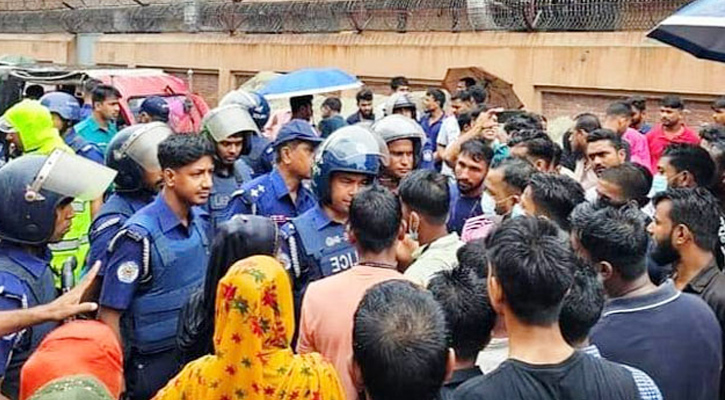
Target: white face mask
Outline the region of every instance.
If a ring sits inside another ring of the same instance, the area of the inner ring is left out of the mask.
[[[496,202],[494,198],[485,190],[482,195],[481,202],[482,215],[496,215]]]
[[[663,174],[658,173],[653,177],[652,186],[648,197],[652,197],[659,193],[666,191],[669,183],[667,177]]]
[[[527,215],[525,211],[521,205],[519,204],[515,204],[511,212],[511,218],[514,218]]]

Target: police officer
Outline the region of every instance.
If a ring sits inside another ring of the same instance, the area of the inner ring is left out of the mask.
[[[250,92],[239,89],[230,92],[225,95],[220,102],[220,106],[235,104],[240,106],[246,110],[251,116],[258,128],[255,134],[249,136],[249,152],[242,155],[242,159],[251,167],[255,178],[269,172],[273,169],[274,159],[274,153],[270,141],[259,133],[263,131],[270,117],[271,111],[269,104],[263,96],[255,92]]]
[[[412,119],[417,119],[417,107],[410,94],[408,93],[395,93],[387,99],[385,106],[385,115],[388,116],[396,114],[401,114]]]
[[[150,202],[163,185],[163,180],[157,154],[158,144],[172,134],[171,130],[166,124],[159,122],[153,122],[146,124],[139,124],[128,127],[120,131],[110,142],[106,156],[106,166],[118,171],[114,183],[114,193],[107,199],[94,219],[89,231],[90,245],[89,260],[88,265],[93,265],[95,261],[101,261],[104,267],[106,263],[106,251],[111,240],[131,216]]]
[[[54,125],[67,145],[73,149],[75,153],[103,165],[103,154],[97,146],[78,135],[72,127],[80,121],[80,106],[78,100],[73,96],[67,93],[57,91],[45,94],[40,100],[41,104],[47,108],[51,113]]]
[[[113,178],[114,172],[105,167],[61,150],[57,150],[49,156],[37,155],[25,155],[11,161],[0,169],[0,240],[0,311],[33,307],[52,302],[56,295],[52,270],[50,266],[51,255],[47,244],[59,241],[69,231],[74,213],[71,203],[74,197],[84,194],[85,199],[100,196]],[[14,400],[18,396],[20,368],[47,333],[55,327],[56,323],[45,323],[28,329],[23,333],[5,336],[0,339],[0,375],[4,376],[2,387],[3,394]]]
[[[294,290],[296,310],[298,311],[304,291],[309,283],[345,270],[357,263],[357,255],[353,247],[348,241],[345,230],[351,201],[358,190],[374,181],[380,171],[381,165],[387,163],[387,147],[374,133],[360,126],[348,126],[339,129],[326,139],[316,153],[312,173],[312,189],[320,200],[312,209],[293,219],[282,228],[288,265],[294,280]]]
[[[312,127],[307,121],[299,120],[292,120],[281,128],[273,145],[276,152],[276,166],[274,170],[243,185],[239,191],[234,193],[225,213],[227,219],[237,214],[251,214],[269,217],[278,222],[281,226],[290,218],[298,216],[315,205],[316,199],[310,190],[303,185],[303,180],[310,179],[314,149],[323,140],[317,136]]]
[[[125,373],[128,396],[132,399],[148,399],[169,381],[177,369],[175,338],[179,311],[191,293],[202,285],[208,258],[208,215],[198,207],[207,202],[211,193],[214,149],[205,137],[196,135],[171,135],[158,145],[158,159],[164,176],[164,187],[156,199],[129,218],[109,244],[108,264],[105,271],[100,299],[100,320],[109,325],[122,340],[127,355]]]
[[[150,96],[141,103],[138,120],[139,123],[146,123],[155,122],[168,123],[170,110],[167,102],[161,96]]]
[[[410,118],[399,114],[394,114],[383,118],[373,125],[372,129],[386,143],[390,156],[389,164],[380,172],[380,183],[395,192],[401,180],[419,166],[422,156],[422,148],[426,138],[425,133],[417,122]]]
[[[240,155],[249,154],[250,148],[250,138],[258,133],[258,128],[247,111],[239,105],[231,104],[213,109],[203,118],[202,125],[203,131],[215,146],[215,168],[213,178],[213,186],[211,196],[205,208],[210,215],[213,230],[217,225],[225,220],[225,210],[233,193],[240,189],[243,183],[252,180],[252,169],[244,161],[240,159]]]

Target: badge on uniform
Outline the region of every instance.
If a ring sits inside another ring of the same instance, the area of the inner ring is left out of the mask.
[[[139,266],[136,262],[130,261],[124,263],[118,268],[117,273],[117,277],[120,282],[128,284],[132,283],[138,278],[139,274]]]
[[[326,244],[328,247],[332,247],[342,242],[342,238],[338,235],[335,236],[326,238]]]

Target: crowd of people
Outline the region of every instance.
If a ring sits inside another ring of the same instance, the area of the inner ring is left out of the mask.
[[[233,91],[203,118],[201,133],[174,133],[167,123],[170,111],[163,97],[147,97],[137,111],[139,124],[117,129],[120,93],[112,86],[89,82],[83,100],[62,91],[34,94],[8,108],[0,120],[3,153],[0,180],[0,364],[2,399],[195,399],[362,400],[585,399],[700,400],[725,399],[724,353],[725,299],[725,97],[713,103],[713,123],[695,131],[685,123],[685,104],[677,95],[661,98],[658,123],[649,125],[645,98],[633,97],[575,116],[561,143],[551,138],[544,116],[524,111],[509,112],[486,105],[486,89],[472,78],[461,79],[455,94],[429,88],[419,110],[404,76],[391,79],[391,97],[380,107],[373,107],[373,92],[365,88],[356,95],[358,110],[350,116],[341,115],[341,99],[330,95],[321,105],[322,120],[315,124],[311,95],[290,98],[290,112],[272,117],[268,102],[256,92]]]

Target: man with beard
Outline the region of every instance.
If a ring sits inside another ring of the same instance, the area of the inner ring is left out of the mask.
[[[351,115],[346,120],[347,125],[354,125],[361,122],[368,121],[375,121],[375,115],[373,111],[373,92],[369,89],[361,89],[356,95],[356,99],[358,108],[357,112]]]
[[[646,111],[646,99],[640,96],[632,96],[625,101],[631,106],[633,114],[631,120],[630,127],[640,132],[641,134],[646,135],[653,127],[645,121]]]
[[[685,108],[684,102],[678,96],[667,96],[662,99],[660,109],[660,114],[661,124],[657,125],[646,135],[650,151],[652,165],[650,170],[657,171],[657,164],[665,149],[672,143],[686,143],[699,144],[700,140],[699,135],[684,124],[683,117],[683,112]]]
[[[480,139],[470,139],[463,144],[455,166],[455,176],[457,185],[453,189],[449,218],[447,224],[448,231],[460,234],[467,219],[477,216],[482,214],[481,203],[481,197],[485,188],[483,184],[493,157],[493,150]]]
[[[90,248],[87,265],[92,265],[97,261],[101,261],[104,268],[106,263],[106,251],[111,240],[131,216],[150,202],[160,189],[163,183],[162,171],[157,158],[157,149],[159,143],[173,133],[165,123],[154,123],[134,125],[122,130],[110,141],[106,158],[106,165],[118,172],[114,182],[114,192],[106,201],[93,221],[89,231]]]
[[[426,138],[425,134],[419,124],[414,120],[405,116],[394,114],[381,119],[372,126],[372,130],[386,143],[390,156],[389,164],[383,168],[379,178],[379,183],[396,193],[400,181],[420,165],[422,154],[422,148]]]
[[[658,194],[653,199],[656,209],[654,220],[647,228],[655,244],[651,257],[661,265],[672,263],[674,267],[673,279],[676,287],[684,293],[692,293],[702,298],[713,309],[721,327],[725,329],[725,274],[718,268],[713,250],[718,243],[718,230],[721,225],[717,199],[704,188],[689,189],[681,188],[668,190]],[[721,399],[725,394],[724,377],[721,373]]]
[[[612,131],[607,129],[598,129],[587,135],[586,157],[591,168],[599,178],[604,170],[623,164],[627,159],[627,151],[621,138]],[[596,198],[596,185],[587,190],[587,201],[594,201]]]
[[[569,141],[575,162],[574,171],[574,179],[580,183],[585,191],[595,186],[597,182],[597,177],[586,157],[587,143],[587,138],[590,133],[601,128],[600,121],[596,115],[589,113],[583,113],[575,117],[575,124],[571,131],[571,135],[569,137]]]
[[[205,212],[197,207],[207,202],[211,194],[214,150],[212,145],[204,136],[190,135],[171,135],[158,145],[158,160],[164,177],[164,187],[156,199],[129,218],[109,244],[108,257],[99,304],[99,319],[111,327],[125,347],[125,374],[127,394],[130,399],[148,399],[165,384],[177,371],[176,330],[180,309],[191,293],[202,284],[209,256],[208,217]]]

